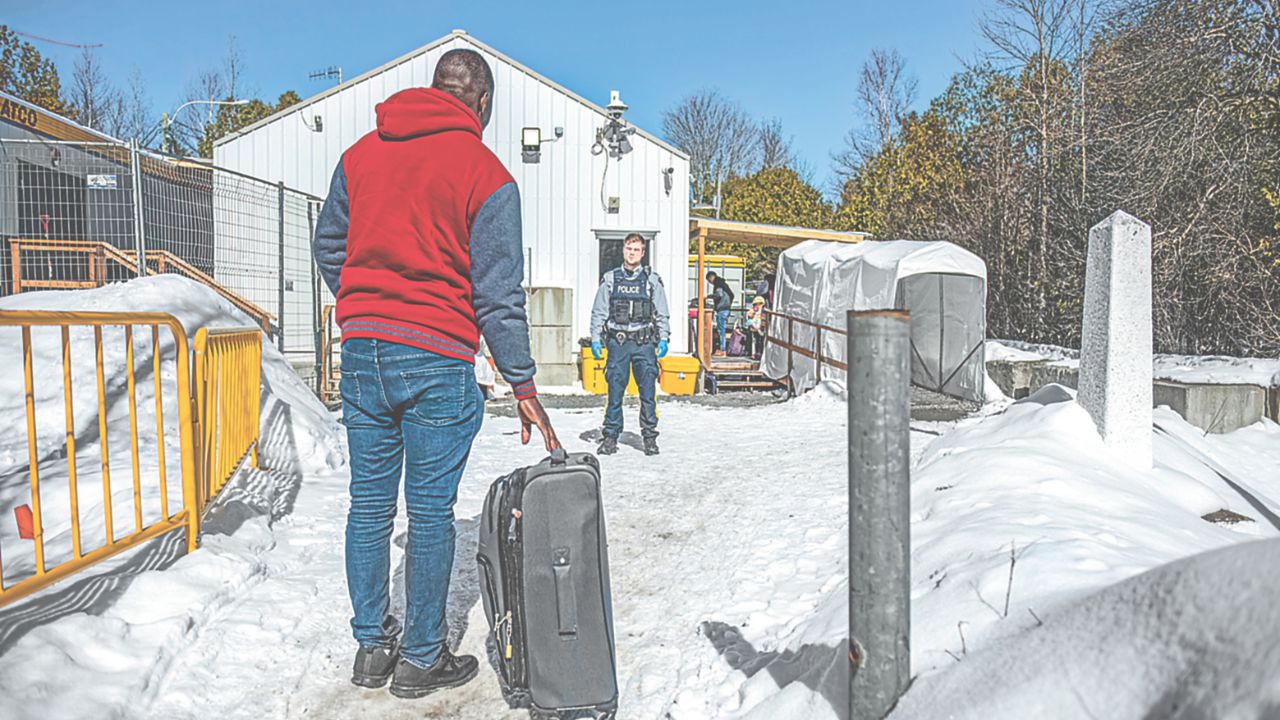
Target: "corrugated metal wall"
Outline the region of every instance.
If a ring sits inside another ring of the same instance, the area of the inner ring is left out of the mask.
[[[528,285],[573,288],[574,328],[578,337],[588,334],[590,308],[599,279],[599,246],[595,230],[655,231],[651,264],[664,280],[672,307],[672,348],[680,351],[686,347],[688,214],[688,160],[640,133],[631,137],[634,150],[619,161],[609,160],[605,177],[606,155],[592,156],[589,150],[605,115],[471,41],[467,36],[455,33],[425,52],[413,53],[304,107],[279,117],[215,147],[215,164],[322,196],[327,194],[331,173],[343,151],[375,126],[374,105],[400,89],[428,85],[437,59],[451,48],[468,47],[480,51],[495,71],[495,109],[483,138],[515,177],[522,194]],[[539,126],[544,139],[552,138],[556,125],[565,128],[562,140],[543,144],[540,164],[523,164],[521,157],[521,128]],[[605,196],[620,197],[619,213],[608,214],[600,201],[603,176]],[[674,168],[670,193],[665,189],[663,169]],[[310,129],[318,115],[324,125],[321,133]],[[578,348],[566,347],[566,362],[571,362]]]

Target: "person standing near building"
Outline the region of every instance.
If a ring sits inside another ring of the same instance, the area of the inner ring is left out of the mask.
[[[712,284],[718,349],[714,354],[722,355],[726,354],[728,320],[734,299],[734,294],[727,282],[713,271],[708,271],[705,276],[707,281]]]
[[[608,403],[598,453],[604,455],[617,453],[617,441],[623,429],[622,403],[630,376],[634,373],[641,404],[640,421],[645,455],[658,455],[656,400],[657,360],[667,354],[670,333],[668,302],[660,276],[640,264],[646,251],[643,236],[633,233],[626,236],[623,245],[623,265],[605,274],[596,294],[591,316],[592,354],[598,360],[607,352],[605,375],[608,388]]]
[[[766,302],[764,296],[757,296],[753,299],[751,308],[746,314],[746,352],[754,360],[759,360],[763,350],[766,318],[765,317],[765,306]]]
[[[346,581],[353,608],[352,631],[358,645],[351,682],[364,687],[381,687],[390,679],[392,695],[409,698],[464,684],[477,675],[477,658],[452,655],[447,645],[446,604],[455,549],[454,508],[458,486],[483,415],[483,401],[472,367],[482,334],[501,374],[512,385],[525,444],[536,425],[549,451],[561,446],[537,397],[522,283],[523,263],[519,193],[513,178],[480,139],[492,112],[493,73],[478,52],[460,49],[446,52],[436,64],[432,88],[413,88],[396,93],[377,106],[377,127],[342,154],[317,223],[312,249],[321,274],[335,296],[343,340],[341,393],[351,461],[350,499],[345,540]],[[389,613],[390,545],[402,475],[408,520],[404,570],[406,605],[403,625]]]

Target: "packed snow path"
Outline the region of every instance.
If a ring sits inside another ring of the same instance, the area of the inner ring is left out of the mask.
[[[843,467],[843,425],[824,422],[821,413],[802,412],[808,402],[728,410],[671,402],[662,404],[662,455],[650,458],[625,443],[617,456],[601,458],[613,579],[622,717],[723,718],[741,707],[735,669],[716,649],[725,634],[740,639],[733,658],[754,638],[762,653],[804,619],[841,583],[845,558],[846,476],[812,469]],[[209,535],[201,552],[240,566],[218,591],[226,596],[168,651],[174,656],[153,687],[143,690],[149,717],[527,718],[504,707],[493,671],[485,664],[479,677],[463,688],[414,701],[398,700],[384,690],[362,690],[347,682],[354,645],[348,630],[349,607],[343,574],[342,541],[347,501],[345,471],[305,478],[291,512],[269,527],[265,516],[249,520],[231,536]],[[458,543],[449,613],[458,650],[484,656],[486,631],[474,562],[480,506],[491,479],[542,457],[541,447],[520,447],[516,420],[489,415],[474,449],[457,506]],[[843,630],[838,623],[817,633],[830,636],[829,645],[809,644],[787,660],[788,681],[801,676],[815,706],[805,717],[832,717],[844,683],[833,663]],[[551,411],[557,431],[570,450],[588,450],[600,411]],[[403,513],[394,536],[393,567],[400,564],[404,531]],[[805,463],[778,462],[783,447],[804,455]],[[392,592],[404,592],[398,575]]]

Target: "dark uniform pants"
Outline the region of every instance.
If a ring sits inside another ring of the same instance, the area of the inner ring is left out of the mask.
[[[612,337],[608,341],[605,375],[608,388],[608,402],[603,430],[603,436],[617,438],[623,430],[622,404],[630,375],[634,374],[638,388],[641,407],[640,422],[643,437],[657,437],[657,416],[656,411],[655,386],[659,371],[654,342],[639,343],[629,340],[620,343]]]

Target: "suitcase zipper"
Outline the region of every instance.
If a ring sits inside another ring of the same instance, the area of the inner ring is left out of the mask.
[[[495,638],[502,641],[502,652],[505,659],[510,662],[512,687],[528,688],[528,680],[525,654],[526,642],[524,628],[524,616],[521,593],[523,566],[519,523],[524,487],[527,477],[523,472],[513,478],[505,485],[503,497],[508,518],[505,551],[499,554],[504,565],[509,565],[509,573],[503,573],[513,580],[504,586],[510,589],[507,623],[505,629],[505,638]]]
[[[504,648],[503,653],[503,658],[508,661],[512,660],[513,649],[511,639],[511,619],[512,615],[511,611],[507,611],[494,627],[495,641]]]

